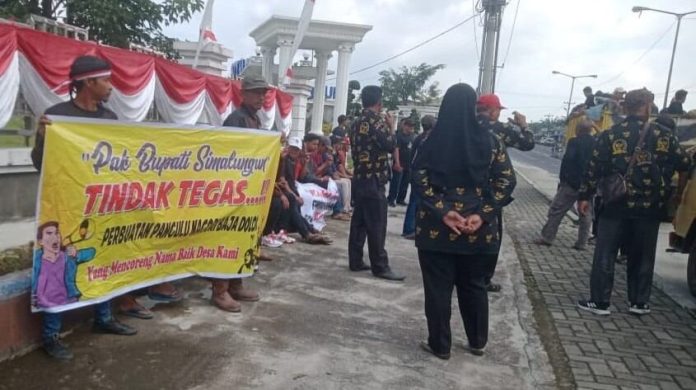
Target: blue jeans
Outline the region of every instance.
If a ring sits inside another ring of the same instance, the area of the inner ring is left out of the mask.
[[[402,235],[407,236],[405,235],[415,234],[416,228],[416,215],[417,209],[420,199],[416,191],[412,188],[410,195],[409,202],[406,212],[403,226]]]
[[[390,181],[388,195],[387,200],[389,204],[396,202],[399,194],[399,190],[401,186],[401,182],[403,174],[399,172],[392,170],[392,176]]]
[[[339,196],[337,201],[334,206],[332,212],[333,210],[333,215],[336,215],[340,213],[344,212],[345,208],[341,197]]]
[[[44,313],[42,329],[42,339],[44,343],[49,341],[58,336],[62,327],[62,313]],[[94,321],[96,325],[106,324],[112,320],[110,301],[100,303],[94,306]]]

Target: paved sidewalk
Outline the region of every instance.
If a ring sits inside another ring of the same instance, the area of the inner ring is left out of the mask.
[[[442,361],[420,350],[417,343],[426,337],[422,285],[414,243],[400,237],[404,208],[390,209],[387,249],[394,269],[408,275],[404,284],[383,281],[371,277],[369,273],[350,273],[347,268],[347,223],[331,221],[328,228],[335,238],[333,246],[309,246],[298,242],[272,252],[283,259],[261,265],[261,273],[245,284],[260,289],[263,298],[259,303],[243,304],[243,314],[225,314],[207,304],[210,294],[209,282],[192,278],[182,283],[186,296],[181,304],[155,306],[155,319],[148,321],[124,320],[140,329],[134,338],[90,334],[88,325],[82,326],[67,338],[77,358],[68,364],[51,361],[39,351],[0,365],[0,389],[242,389],[516,389],[552,389],[557,387],[549,361],[533,322],[533,315],[522,272],[511,241],[507,240],[496,280],[503,285],[503,292],[491,296],[491,339],[484,357],[475,357],[461,347],[465,338],[455,299],[452,324],[454,344],[450,361]]]
[[[575,302],[589,294],[589,276],[592,260],[592,250],[581,252],[570,249],[576,236],[576,228],[566,219],[561,225],[556,245],[548,248],[531,243],[539,234],[546,217],[549,202],[526,181],[520,177],[514,196],[516,200],[505,211],[506,228],[515,244],[535,310],[535,318],[556,374],[564,385],[571,376],[579,388],[596,389],[696,389],[696,317],[676,303],[661,290],[654,288],[651,300],[652,314],[640,317],[628,314],[626,300],[625,266],[617,265],[611,315],[605,318],[577,310]]]
[[[672,223],[661,223],[656,253],[655,276],[654,284],[662,289],[682,307],[696,311],[696,298],[691,294],[687,281],[687,272],[688,254],[666,252],[669,245],[669,233],[673,231]],[[550,202],[555,195],[558,183],[558,175],[548,161],[555,162],[560,166],[560,160],[551,159],[544,160],[540,157],[540,153],[533,154],[534,160],[552,171],[521,161],[522,157],[527,157],[523,153],[510,148],[510,153],[519,179],[525,179]],[[571,210],[568,214],[571,220],[577,220],[577,215]]]

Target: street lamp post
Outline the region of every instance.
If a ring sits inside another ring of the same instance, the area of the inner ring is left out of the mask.
[[[569,116],[570,112],[571,103],[574,89],[575,80],[581,78],[597,78],[597,75],[594,74],[590,75],[572,75],[561,72],[555,70],[551,72],[553,73],[551,74],[557,74],[562,75],[568,77],[572,79],[570,94],[567,104],[567,117]]]
[[[667,108],[667,104],[668,100],[672,74],[677,44],[680,28],[681,21],[683,17],[687,15],[696,13],[696,11],[694,11],[683,13],[677,13],[669,11],[662,10],[639,6],[634,6],[631,11],[635,12],[640,13],[644,11],[651,11],[673,15],[677,18],[677,26],[673,46],[668,76],[663,105],[663,109]]]

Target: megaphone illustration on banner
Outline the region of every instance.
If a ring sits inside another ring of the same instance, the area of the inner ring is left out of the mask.
[[[94,234],[96,230],[96,224],[90,219],[85,219],[69,234],[63,239],[63,246],[68,246],[76,244],[83,241],[89,240]]]

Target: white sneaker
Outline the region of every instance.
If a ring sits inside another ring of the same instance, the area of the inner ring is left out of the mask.
[[[288,236],[286,232],[284,230],[280,230],[279,232],[274,235],[275,238],[283,243],[286,243],[291,244],[296,242],[297,241],[293,238]]]
[[[639,315],[643,315],[648,314],[651,312],[648,304],[631,304],[629,308],[629,312],[633,314]]]
[[[267,236],[263,236],[261,241],[262,245],[267,247],[276,248],[282,246],[283,242],[274,237],[270,235],[265,235]]]

